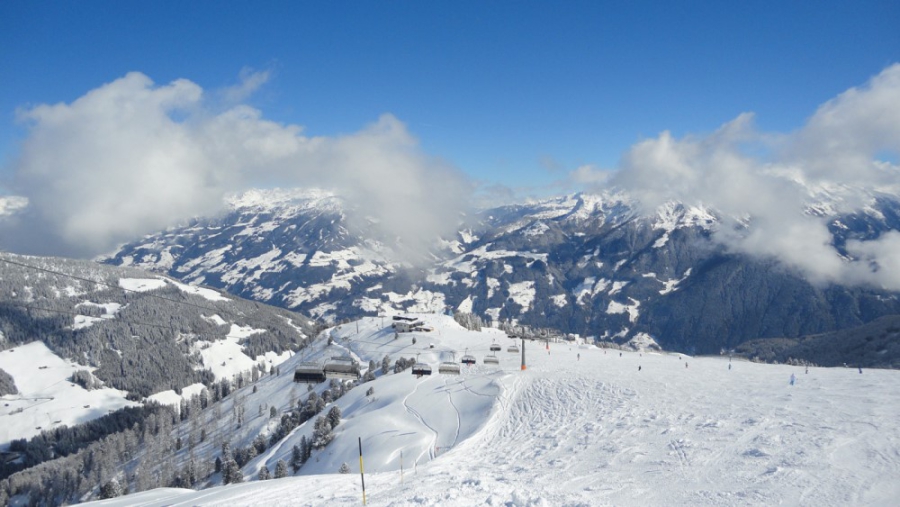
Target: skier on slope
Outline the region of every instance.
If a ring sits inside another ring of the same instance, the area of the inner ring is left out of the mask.
[[[796,378],[794,374],[792,372],[790,379],[790,385],[792,385],[793,386],[795,384]]]

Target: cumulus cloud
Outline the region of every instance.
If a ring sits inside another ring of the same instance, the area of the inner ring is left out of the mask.
[[[808,213],[809,205],[824,202],[830,215],[859,210],[880,192],[897,196],[900,189],[900,168],[895,164],[900,150],[900,63],[883,70],[862,87],[850,89],[819,107],[800,130],[785,134],[759,132],[750,113],[742,114],[710,134],[675,139],[668,131],[634,145],[623,156],[620,168],[610,183],[631,191],[648,211],[670,200],[715,209],[723,215],[724,222],[713,237],[735,252],[774,258],[806,275],[810,280],[819,283],[867,284],[900,291],[900,265],[897,260],[900,234],[888,233],[873,241],[848,243],[849,259],[836,250],[826,224],[829,217]]]
[[[87,256],[107,252],[118,244],[174,224],[188,217],[214,213],[221,209],[224,196],[256,186],[317,186],[337,190],[380,221],[384,229],[415,249],[422,249],[434,236],[453,228],[467,196],[468,184],[457,171],[425,155],[402,122],[388,114],[354,134],[338,137],[307,137],[298,125],[285,125],[264,119],[259,110],[240,104],[215,112],[199,86],[183,79],[158,87],[145,75],[134,72],[91,91],[69,104],[40,105],[18,113],[30,130],[12,167],[14,192],[30,202],[26,210],[4,224],[3,239],[6,248],[30,253]],[[244,71],[239,85],[226,93],[231,100],[242,99],[265,82],[269,74]]]

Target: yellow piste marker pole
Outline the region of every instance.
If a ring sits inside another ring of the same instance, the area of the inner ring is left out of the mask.
[[[362,491],[363,505],[366,505],[366,498],[364,478],[363,460],[361,440],[361,437],[359,437],[359,450],[360,470],[362,487]]]

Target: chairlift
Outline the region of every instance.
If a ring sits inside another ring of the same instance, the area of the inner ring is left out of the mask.
[[[295,370],[293,382],[312,384],[317,384],[326,381],[326,375],[322,367],[316,363],[300,363]]]
[[[360,378],[360,371],[358,363],[348,356],[333,357],[325,363],[324,370],[325,378],[330,379],[357,380]]]
[[[490,351],[494,352],[502,350],[502,348],[499,344],[495,343],[492,343],[490,346]]]
[[[454,362],[442,362],[439,366],[439,373],[442,374],[455,375],[459,375],[461,368],[459,364]]]
[[[483,360],[484,364],[490,364],[499,365],[499,361],[498,357],[494,354],[490,354],[492,355],[485,356]]]
[[[440,374],[456,375],[460,375],[460,364],[452,360],[450,361],[445,361],[439,364],[438,370]],[[453,358],[455,360],[455,353]]]
[[[413,365],[412,370],[412,374],[418,377],[425,375],[432,375],[432,370],[431,366],[425,363],[419,362],[417,354],[417,362]]]
[[[519,347],[516,345],[512,345],[507,348],[507,352],[512,353],[519,353],[520,351]]]
[[[470,366],[476,364],[476,359],[473,355],[465,354],[462,358],[461,362],[466,365]],[[467,353],[467,348],[466,351]]]

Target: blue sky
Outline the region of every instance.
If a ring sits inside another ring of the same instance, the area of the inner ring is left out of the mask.
[[[860,84],[900,58],[900,3],[894,2],[422,2],[0,2],[0,149],[7,162],[26,131],[14,121],[16,108],[70,101],[133,70],[144,73],[159,86],[183,77],[212,92],[235,84],[243,67],[270,72],[270,80],[246,101],[272,121],[302,125],[309,136],[354,133],[387,112],[395,115],[418,138],[424,151],[451,163],[475,179],[514,187],[546,185],[584,163],[613,169],[630,145],[669,129],[676,137],[712,131],[743,112],[753,111],[762,131],[788,132],[800,127],[819,105],[847,89]]]
[[[867,270],[844,275],[821,220],[811,224],[801,208],[807,198],[823,189],[842,189],[835,202],[856,203],[875,192],[900,193],[900,1],[590,2],[359,1],[355,2],[96,1],[84,2],[0,1],[0,246],[15,252],[90,257],[192,217],[219,213],[229,195],[257,187],[320,187],[335,191],[408,245],[452,232],[458,217],[469,209],[611,185],[624,190],[646,209],[671,201],[711,207],[729,216],[755,216],[756,234],[728,246],[736,251],[782,258],[821,280],[872,280]],[[894,239],[867,246],[860,258],[892,258]]]

